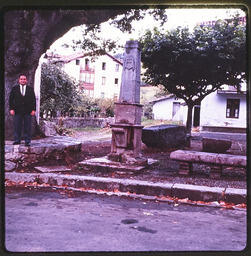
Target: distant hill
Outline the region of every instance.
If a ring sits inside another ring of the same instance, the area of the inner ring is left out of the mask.
[[[162,90],[159,87],[155,86],[141,86],[140,91],[140,103],[143,104],[147,103],[156,99],[160,97],[157,96],[155,95],[162,94]],[[167,93],[166,95],[168,95]]]

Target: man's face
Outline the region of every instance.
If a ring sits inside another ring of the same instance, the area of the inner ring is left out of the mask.
[[[19,77],[19,83],[22,85],[26,85],[27,84],[27,80],[26,76],[23,76],[23,75]]]

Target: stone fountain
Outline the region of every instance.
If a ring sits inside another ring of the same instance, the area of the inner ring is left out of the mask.
[[[141,144],[142,130],[143,126],[141,125],[142,107],[140,103],[140,73],[141,57],[138,41],[127,41],[125,48],[122,78],[119,100],[115,105],[115,123],[111,125],[112,127],[112,136],[111,153],[107,156],[111,160],[129,164],[144,165],[147,163],[147,159],[142,158],[141,153]]]
[[[141,55],[138,41],[126,41],[123,65],[122,79],[119,100],[115,104],[115,120],[114,124],[111,124],[112,130],[111,152],[108,156],[86,160],[79,163],[81,167],[85,166],[97,168],[99,167],[104,168],[111,168],[127,170],[139,170],[143,169],[147,166],[152,164],[157,161],[151,159],[147,159],[142,156],[141,152],[142,124],[141,126],[142,106],[140,103],[140,77]]]

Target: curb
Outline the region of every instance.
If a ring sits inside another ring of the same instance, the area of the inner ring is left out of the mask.
[[[4,178],[13,182],[22,183],[27,182],[41,184],[45,183],[54,186],[64,186],[76,188],[81,188],[98,192],[100,190],[108,192],[119,192],[147,196],[170,197],[182,199],[188,199],[194,201],[202,201],[206,202],[219,201],[224,201],[228,203],[239,204],[246,203],[246,196],[247,192],[246,189],[241,189],[217,187],[213,187],[193,185],[188,184],[151,182],[139,180],[122,179],[76,175],[67,175],[51,173],[24,173],[6,172]]]

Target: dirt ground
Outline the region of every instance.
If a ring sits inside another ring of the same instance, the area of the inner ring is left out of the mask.
[[[100,176],[105,177],[124,178],[144,180],[148,180],[154,182],[172,182],[199,185],[222,187],[246,188],[246,169],[240,169],[228,168],[224,169],[222,177],[218,179],[209,179],[209,172],[210,168],[208,166],[200,165],[194,166],[194,172],[188,177],[181,176],[177,174],[178,163],[169,159],[170,153],[177,148],[160,149],[147,147],[143,142],[142,145],[142,156],[146,158],[151,158],[159,161],[158,164],[139,172],[135,172],[129,171],[125,172],[121,171],[97,171],[89,170],[74,171],[75,174],[82,175]],[[82,152],[79,160],[81,160],[104,156],[110,153],[111,145],[111,131],[108,127],[97,131],[83,131],[74,133],[72,137],[76,138],[82,142]],[[195,137],[191,142],[191,146],[185,149],[200,151],[202,150],[202,142]],[[244,152],[236,152],[236,150],[229,153],[242,154]]]
[[[220,178],[213,179],[209,177],[210,167],[205,165],[193,165],[193,172],[188,176],[182,176],[178,174],[179,164],[169,158],[171,152],[180,148],[169,148],[165,149],[151,148],[142,143],[142,156],[148,159],[151,158],[159,161],[158,163],[141,171],[133,172],[134,171],[94,170],[83,169],[79,170],[77,167],[78,162],[88,159],[106,156],[110,153],[111,147],[111,128],[102,128],[104,129],[99,129],[76,131],[68,135],[81,141],[82,143],[81,153],[73,157],[72,157],[70,165],[67,161],[61,160],[56,160],[49,161],[40,164],[46,166],[61,165],[65,165],[71,167],[71,171],[68,172],[68,174],[87,175],[92,176],[122,178],[140,180],[145,180],[155,182],[169,182],[187,184],[211,186],[212,187],[219,187],[246,188],[246,169],[236,168],[225,168]],[[199,134],[195,134],[191,141],[191,146],[185,149],[200,151],[202,150],[202,142],[199,138]],[[227,153],[245,155],[245,151],[241,151],[237,141],[233,141],[233,150]],[[16,171],[27,172],[38,172],[31,166],[31,167]],[[246,143],[242,142],[243,146]],[[66,171],[62,173],[67,174]]]

